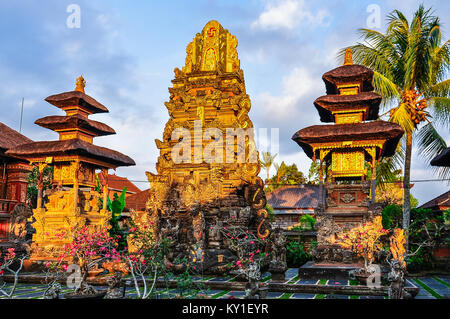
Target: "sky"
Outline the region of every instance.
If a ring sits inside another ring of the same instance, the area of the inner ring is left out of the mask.
[[[386,15],[395,9],[402,11],[409,19],[421,3],[434,9],[443,24],[443,38],[448,40],[450,32],[450,1],[387,0],[383,1],[253,0],[244,1],[224,0],[175,1],[66,0],[0,0],[0,26],[2,38],[0,53],[0,121],[19,131],[22,97],[24,101],[22,133],[35,141],[57,139],[57,134],[34,124],[35,119],[51,115],[63,115],[62,111],[44,101],[45,97],[74,89],[75,80],[81,73],[87,81],[85,91],[109,109],[110,113],[94,115],[89,118],[108,124],[116,130],[116,135],[95,138],[95,144],[111,148],[132,157],[137,165],[132,167],[118,168],[116,174],[134,180],[141,190],[148,188],[144,171],[154,171],[158,153],[154,140],[161,139],[164,126],[169,118],[164,102],[169,100],[168,88],[174,76],[173,69],[184,65],[186,46],[208,21],[217,20],[239,40],[238,52],[252,106],[249,116],[256,128],[279,129],[279,144],[276,162],[295,163],[306,175],[311,161],[291,138],[298,129],[321,123],[312,102],[326,91],[321,75],[343,63],[336,57],[339,49],[355,44],[359,39],[358,29],[368,27],[381,31],[385,30]],[[447,182],[415,182],[412,192],[421,204],[447,191],[450,187]],[[412,180],[434,179],[438,177],[413,147]],[[439,130],[448,145],[450,145],[450,133],[446,127]],[[80,9],[79,22],[73,19],[73,4]]]

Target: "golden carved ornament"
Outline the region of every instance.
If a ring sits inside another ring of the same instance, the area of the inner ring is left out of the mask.
[[[406,267],[405,256],[406,251],[405,248],[406,239],[405,238],[403,229],[394,229],[394,234],[391,236],[390,241],[390,250],[392,254],[394,260],[397,260],[402,267]]]
[[[345,54],[344,65],[352,65],[353,63],[352,54],[352,50],[351,48],[347,48],[345,51]]]
[[[76,86],[75,91],[84,92],[82,93],[86,92],[84,90],[86,82],[82,75],[81,76],[77,78],[76,82]]]

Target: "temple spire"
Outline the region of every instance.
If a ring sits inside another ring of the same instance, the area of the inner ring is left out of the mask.
[[[351,48],[347,48],[345,51],[345,56],[344,65],[352,65],[353,63],[352,54],[352,50]]]
[[[84,89],[85,87],[86,82],[83,77],[82,74],[81,76],[77,78],[76,82],[76,86],[75,91],[77,91],[85,93]]]

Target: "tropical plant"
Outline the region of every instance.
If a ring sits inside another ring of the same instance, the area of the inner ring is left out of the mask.
[[[263,167],[265,167],[267,175],[267,182],[269,179],[269,173],[270,169],[274,162],[275,158],[278,155],[276,154],[273,155],[269,152],[262,152],[262,157],[260,160],[261,163]]]
[[[363,42],[351,47],[354,61],[370,68],[374,71],[373,83],[376,91],[383,96],[385,106],[394,105],[389,112],[389,120],[402,126],[405,131],[404,146],[405,151],[404,166],[404,199],[403,228],[408,229],[410,222],[410,182],[413,132],[417,141],[419,153],[428,161],[446,148],[446,144],[435,128],[435,123],[449,128],[450,118],[450,80],[446,78],[450,62],[450,40],[442,41],[441,25],[438,17],[434,16],[430,9],[425,9],[422,4],[415,13],[410,23],[401,11],[395,10],[389,14],[387,28],[384,34],[375,30],[365,29],[360,29]],[[450,172],[448,168],[440,171],[440,176],[449,176]],[[339,55],[344,56],[344,48]],[[433,116],[434,123],[430,120]]]
[[[107,209],[111,212],[111,216],[110,223],[111,227],[109,230],[110,235],[118,239],[119,241],[119,250],[125,249],[126,245],[126,239],[127,233],[120,227],[119,223],[119,219],[121,216],[126,204],[125,198],[127,189],[128,188],[124,187],[119,197],[115,192],[112,201],[108,195],[107,200]]]

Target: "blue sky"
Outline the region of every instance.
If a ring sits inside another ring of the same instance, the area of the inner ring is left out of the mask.
[[[368,5],[378,5],[381,16],[380,31],[384,30],[385,16],[394,9],[399,9],[409,17],[421,2],[433,8],[444,24],[444,38],[448,40],[450,32],[450,3],[446,1],[373,1],[261,0],[237,1],[200,1],[46,0],[42,1],[22,0],[10,1],[0,0],[0,27],[2,31],[2,44],[0,52],[0,97],[1,121],[15,129],[19,128],[21,98],[26,98],[22,132],[34,140],[49,140],[57,138],[56,134],[33,124],[36,118],[62,113],[43,100],[46,96],[74,89],[74,79],[82,73],[87,81],[86,92],[109,108],[110,113],[92,116],[94,120],[102,121],[115,128],[117,135],[97,138],[94,143],[121,151],[135,159],[138,166],[118,169],[117,174],[136,180],[146,180],[144,170],[155,171],[155,162],[158,155],[153,139],[161,137],[168,115],[163,103],[169,99],[168,89],[174,68],[183,66],[186,46],[208,21],[215,19],[237,37],[239,42],[238,51],[252,105],[250,116],[256,128],[280,128],[280,144],[278,160],[296,164],[306,173],[311,161],[290,138],[298,129],[320,123],[312,101],[326,92],[321,77],[323,73],[341,64],[336,57],[336,51],[358,41],[357,28],[367,27]],[[423,203],[449,189],[448,183],[415,183],[412,193]],[[432,171],[421,158],[414,156],[412,180],[434,178]],[[71,3],[81,7],[81,28],[67,28],[66,21],[70,14],[66,10]],[[449,128],[440,130],[446,142],[450,144]],[[142,189],[148,188],[148,183],[136,183]]]

